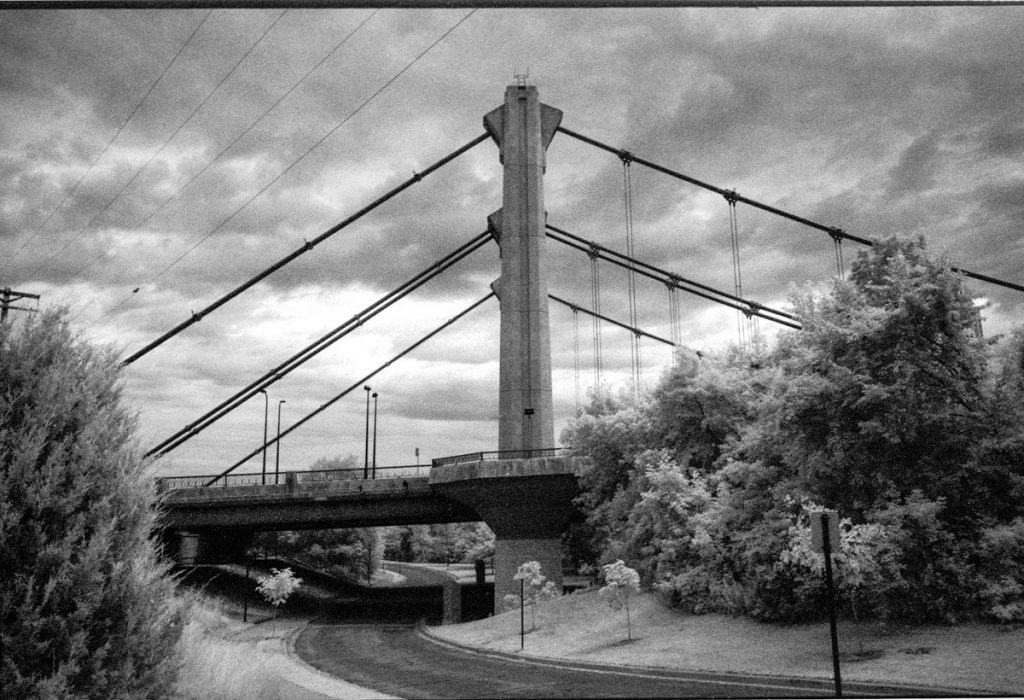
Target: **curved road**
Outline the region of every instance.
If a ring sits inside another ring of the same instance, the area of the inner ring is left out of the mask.
[[[295,641],[294,650],[307,664],[358,685],[402,698],[565,698],[594,697],[828,697],[834,695],[831,682],[777,679],[692,673],[625,672],[513,659],[473,653],[433,641],[410,625],[324,625],[308,626]],[[858,697],[922,696],[921,689],[880,687],[876,685],[844,684],[845,694]],[[935,691],[925,691],[928,696],[936,695]]]
[[[305,662],[319,670],[355,684],[401,698],[503,698],[648,697],[826,697],[834,695],[832,682],[693,673],[630,671],[519,659],[511,655],[488,655],[473,652],[431,639],[417,628],[416,622],[426,610],[403,597],[401,586],[390,589],[397,599],[393,608],[378,597],[351,610],[335,610],[306,627],[294,640],[294,652]],[[849,683],[843,689],[850,696],[935,696],[937,692],[930,690]],[[409,577],[406,583],[419,587],[429,583],[436,585],[442,573],[409,567],[401,572]],[[389,607],[386,621],[367,610],[374,607],[378,614]]]

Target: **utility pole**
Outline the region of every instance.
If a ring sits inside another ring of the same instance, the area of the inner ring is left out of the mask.
[[[0,292],[0,322],[7,320],[9,310],[14,310],[32,312],[35,310],[29,308],[12,305],[12,302],[18,301],[22,299],[33,299],[38,300],[41,296],[25,292],[15,291],[8,287],[4,287]]]

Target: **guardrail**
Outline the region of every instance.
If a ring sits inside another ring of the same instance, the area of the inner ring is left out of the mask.
[[[528,450],[516,450],[477,452],[432,459],[432,467],[445,466],[456,464],[483,461],[492,461],[504,459],[522,459],[542,457],[550,457],[569,456],[572,452],[571,448],[559,447],[561,448],[548,448]]]
[[[364,468],[354,468],[282,472],[277,475],[276,482],[274,474],[250,473],[219,475],[195,475],[175,477],[160,477],[157,481],[159,491],[202,487],[216,478],[217,482],[209,487],[214,488],[259,485],[285,485],[289,475],[294,475],[295,483],[310,483],[355,480],[363,480]],[[377,467],[372,473],[371,479],[395,479],[429,475],[430,465],[404,465],[400,466]]]
[[[277,475],[260,472],[250,473],[233,473],[225,475],[198,475],[163,477],[157,479],[158,488],[161,492],[178,489],[203,487],[209,484],[211,488],[224,488],[242,486],[285,484],[291,474],[297,484],[363,479],[364,467],[338,469],[281,472]],[[377,467],[371,473],[370,479],[394,479],[429,475],[429,470],[433,467],[475,462],[508,459],[569,456],[572,452],[572,448],[560,447],[529,450],[483,451],[436,458],[428,465],[410,465]]]

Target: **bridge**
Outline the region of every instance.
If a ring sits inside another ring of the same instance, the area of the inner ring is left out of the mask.
[[[159,459],[423,284],[491,240],[500,248],[501,274],[487,295],[219,474],[200,477],[174,477],[161,480],[166,510],[165,525],[169,549],[185,559],[239,556],[255,531],[483,521],[495,532],[495,601],[514,591],[512,576],[521,562],[539,560],[547,577],[561,585],[561,535],[567,524],[584,459],[554,445],[548,302],[552,299],[595,318],[595,368],[599,382],[601,352],[598,319],[627,328],[631,333],[635,388],[639,383],[640,337],[675,345],[679,334],[669,341],[637,328],[634,291],[636,274],[660,281],[669,289],[670,306],[679,290],[736,309],[741,341],[757,331],[750,321],[760,319],[792,328],[801,327],[793,316],[742,296],[734,212],[740,202],[831,236],[835,246],[838,276],[843,274],[842,242],[872,245],[870,241],[705,183],[561,127],[562,112],[540,102],[537,89],[521,82],[506,88],[503,104],[484,117],[484,133],[200,311],[123,362],[133,362],[369,212],[488,138],[497,143],[503,170],[503,207],[487,217],[487,230],[283,362],[192,423],[152,448],[148,454]],[[379,468],[380,478],[369,478],[368,471],[288,472],[268,485],[265,474],[238,474],[235,470],[439,332],[494,296],[500,304],[500,331],[497,451],[437,459],[428,467]],[[722,195],[730,208],[736,289],[721,291],[632,257],[631,226],[627,223],[627,254],[613,251],[547,222],[543,183],[547,146],[560,133],[616,155],[623,163],[629,213],[629,170],[634,163]],[[592,309],[549,295],[544,251],[551,240],[587,254],[594,280]],[[630,276],[631,320],[626,324],[601,315],[597,266],[600,261],[624,267]],[[962,275],[1024,291],[1023,287],[958,268]]]

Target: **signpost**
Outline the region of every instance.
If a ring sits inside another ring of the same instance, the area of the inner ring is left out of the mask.
[[[842,697],[842,688],[835,606],[834,597],[834,587],[831,557],[832,553],[839,550],[840,544],[837,510],[810,512],[812,546],[824,555],[832,654],[836,697]]]

